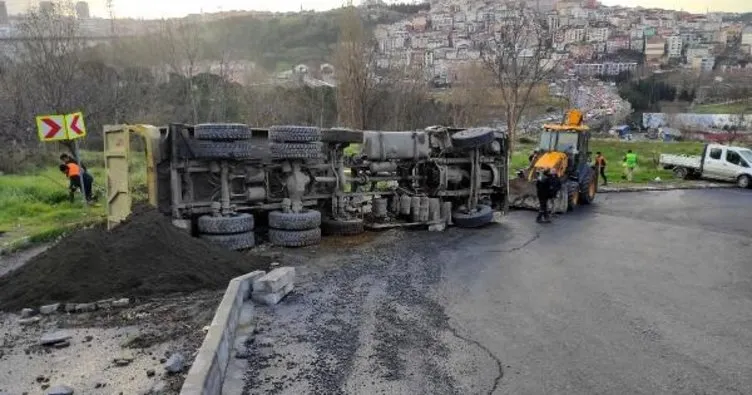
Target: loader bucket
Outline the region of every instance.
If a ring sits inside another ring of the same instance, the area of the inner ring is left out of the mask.
[[[509,196],[510,206],[518,209],[539,210],[539,205],[535,181],[529,181],[526,179],[518,177],[509,181]],[[564,183],[556,198],[549,202],[550,205],[549,210],[554,213],[566,213],[568,204],[567,199],[568,193],[566,188],[568,184]]]

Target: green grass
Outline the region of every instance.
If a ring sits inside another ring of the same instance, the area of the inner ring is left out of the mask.
[[[0,249],[11,250],[22,241],[39,242],[50,241],[72,230],[100,223],[105,220],[104,181],[105,171],[102,153],[94,152],[82,152],[82,159],[95,180],[94,185],[95,191],[100,195],[98,204],[86,207],[81,200],[81,193],[76,193],[74,203],[68,200],[68,181],[55,165],[32,173],[11,175],[3,175],[0,179],[0,231],[5,233],[0,237]],[[131,162],[131,185],[134,201],[147,199],[145,161],[139,152],[134,152]]]
[[[690,110],[692,113],[707,114],[752,114],[752,99],[748,99],[743,101],[725,104],[711,104],[699,105]]]
[[[601,151],[607,160],[606,174],[610,183],[614,184],[627,183],[622,177],[625,173],[622,161],[625,154],[630,149],[638,155],[638,166],[635,170],[633,183],[645,183],[653,181],[657,176],[664,182],[672,180],[672,172],[663,169],[658,164],[658,160],[661,153],[696,155],[702,154],[703,144],[699,142],[627,142],[604,139],[593,139],[590,148],[594,157],[596,152]],[[510,172],[514,173],[518,169],[528,167],[528,156],[535,146],[527,144],[518,144],[512,156]]]

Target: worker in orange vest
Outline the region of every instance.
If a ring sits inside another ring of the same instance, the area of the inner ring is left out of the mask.
[[[608,181],[606,176],[605,171],[607,165],[607,161],[601,152],[597,152],[596,155],[595,161],[596,175],[595,173],[596,181],[596,185],[597,183],[599,173],[604,181],[604,185],[608,186]]]
[[[60,171],[64,173],[70,182],[70,199],[72,203],[74,199],[74,194],[77,189],[81,189],[85,196],[87,201],[91,202],[93,199],[92,191],[93,183],[93,177],[87,172],[85,167],[79,163],[67,154],[61,154],[60,159],[63,163],[59,167]],[[82,177],[83,179],[83,187],[82,189],[81,182]]]

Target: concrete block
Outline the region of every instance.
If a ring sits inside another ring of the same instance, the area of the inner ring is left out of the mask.
[[[21,318],[29,318],[35,315],[35,310],[30,308],[23,308],[21,312]]]
[[[41,319],[38,315],[34,317],[27,318],[23,319],[21,319],[17,322],[21,325],[26,326],[35,324],[41,321]]]
[[[82,304],[77,304],[75,310],[77,312],[89,312],[96,311],[97,307],[96,303],[80,303]]]
[[[260,278],[266,275],[266,271],[259,270],[247,274],[234,279],[232,279],[241,282],[241,285],[244,299],[250,299],[253,286],[254,282]]]
[[[428,226],[428,231],[433,232],[441,232],[445,230],[446,228],[446,224],[444,223],[441,223],[437,224],[432,224]]]
[[[255,302],[265,304],[269,306],[275,305],[279,303],[287,294],[291,292],[294,287],[294,283],[289,283],[277,292],[253,292],[252,298]]]
[[[49,305],[41,306],[39,310],[41,315],[49,315],[53,314],[57,312],[60,306],[60,303],[56,303]]]
[[[120,308],[125,307],[129,305],[130,301],[128,298],[121,298],[123,299],[119,299],[112,302],[112,306],[118,308]]]
[[[77,304],[75,303],[66,303],[64,306],[64,311],[68,313],[72,313],[76,311],[76,308]]]
[[[295,273],[295,269],[291,267],[281,267],[273,270],[264,276],[254,281],[253,286],[253,293],[276,293],[288,285],[294,283]]]
[[[107,309],[112,307],[112,303],[114,302],[114,299],[104,299],[106,300],[101,300],[96,302],[96,305],[98,309]]]

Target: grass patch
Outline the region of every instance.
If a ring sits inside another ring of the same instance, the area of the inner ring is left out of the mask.
[[[9,175],[3,175],[0,180],[0,230],[3,234],[0,238],[0,249],[13,250],[14,246],[25,241],[35,243],[53,240],[70,231],[104,222],[106,218],[105,209],[104,183],[105,175],[103,153],[87,151],[81,153],[83,162],[94,177],[94,192],[99,195],[99,202],[92,206],[84,206],[80,193],[76,193],[74,202],[70,202],[68,191],[69,182],[56,166],[51,166],[29,173]],[[145,201],[148,197],[146,185],[146,166],[143,154],[134,151],[131,163],[131,186],[134,201]]]
[[[689,112],[703,114],[738,114],[742,113],[747,114],[752,113],[752,98],[738,102],[723,104],[706,104],[696,106]]]
[[[657,164],[661,153],[672,154],[697,155],[702,154],[703,142],[660,142],[654,141],[632,142],[604,139],[592,139],[590,146],[593,156],[599,151],[603,153],[607,161],[606,174],[610,183],[627,183],[622,177],[625,173],[622,161],[627,151],[631,150],[638,155],[638,166],[635,170],[633,183],[645,183],[653,181],[657,176],[664,182],[673,178],[671,171],[665,170]],[[535,146],[526,144],[518,144],[512,156],[510,172],[513,177],[515,170],[528,167],[528,156]]]

